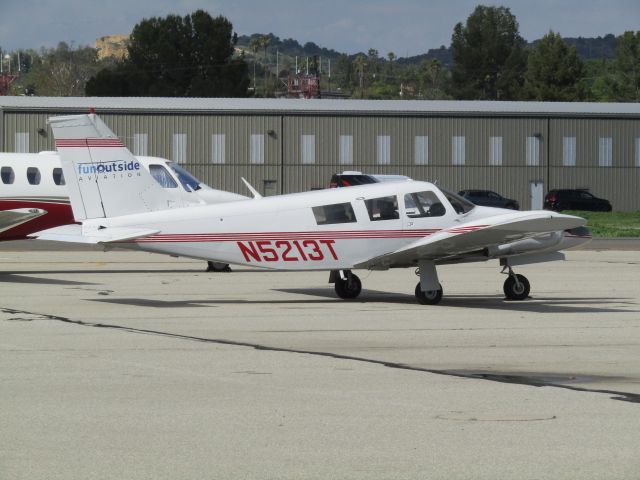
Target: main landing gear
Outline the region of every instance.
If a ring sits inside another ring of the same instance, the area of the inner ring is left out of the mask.
[[[415,296],[418,302],[423,305],[436,305],[441,301],[443,294],[443,290],[442,285],[438,282],[437,273],[433,264],[426,263],[421,266],[423,267],[416,270],[416,274],[421,276],[421,282],[418,282],[415,288]],[[331,271],[329,282],[334,284],[335,291],[338,297],[345,299],[354,299],[358,297],[362,289],[362,284],[358,276],[354,274],[349,270]],[[503,288],[505,296],[508,300],[524,300],[529,296],[530,290],[530,284],[528,280],[525,276],[515,273],[511,267],[505,266],[502,272],[508,275],[504,283]],[[423,281],[424,279],[425,289],[423,289]]]
[[[529,296],[530,290],[530,284],[527,278],[522,275],[514,273],[511,267],[505,267],[502,272],[507,274],[508,276],[503,285],[503,290],[506,298],[510,300],[523,300]],[[507,272],[503,271],[508,268]]]
[[[331,271],[329,283],[334,283],[334,288],[337,295],[343,299],[354,299],[360,295],[362,288],[362,284],[358,276],[354,274],[349,270],[342,270],[338,271]]]

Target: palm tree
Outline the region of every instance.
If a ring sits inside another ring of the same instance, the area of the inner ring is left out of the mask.
[[[268,73],[267,64],[268,66],[267,57],[267,48],[270,43],[271,39],[272,38],[268,35],[264,35],[259,38],[259,44],[263,47],[264,51],[264,58],[265,78],[264,95],[266,98],[267,92],[267,77]]]
[[[364,55],[358,55],[354,61],[355,66],[357,71],[359,75],[360,93],[360,98],[364,98],[364,68],[366,65],[366,61]]]
[[[256,38],[252,38],[250,41],[249,46],[254,55],[253,78],[253,83],[254,97],[256,93],[256,68],[257,56],[257,52],[261,44],[259,40]]]

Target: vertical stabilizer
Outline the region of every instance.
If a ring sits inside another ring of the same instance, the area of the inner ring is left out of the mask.
[[[167,209],[172,198],[167,194],[110,129],[94,114],[86,114],[57,117],[51,117],[48,121],[52,129],[64,172],[75,219],[79,221],[87,219],[109,217]]]

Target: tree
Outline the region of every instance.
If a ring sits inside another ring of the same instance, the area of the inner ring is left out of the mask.
[[[451,98],[446,94],[446,89],[449,78],[448,77],[448,72],[443,68],[441,63],[436,59],[431,59],[431,61],[423,60],[420,65],[420,82],[422,97],[426,99],[434,100],[439,99],[447,99]]]
[[[115,95],[218,97],[246,96],[249,80],[247,64],[242,57],[234,58],[234,46],[237,41],[232,25],[227,19],[221,16],[214,18],[201,9],[184,17],[172,15],[162,18],[155,17],[143,20],[135,26],[131,35],[127,58],[115,68],[95,76],[87,86],[87,93],[91,95]]]
[[[627,31],[618,38],[615,61],[615,78],[614,89],[615,97],[620,101],[630,101],[635,102],[640,101],[640,31]]]
[[[584,75],[584,63],[578,56],[576,47],[567,45],[558,33],[550,31],[535,46],[528,58],[528,66],[525,78],[525,90],[529,98],[540,101],[579,101],[585,99],[585,90],[581,80]]]
[[[43,48],[37,56],[31,56],[31,71],[21,80],[30,92],[42,96],[84,96],[86,82],[102,67],[97,58],[97,52],[94,48],[88,47],[73,48],[64,42],[60,42],[56,48],[52,49]]]
[[[460,22],[455,26],[451,45],[453,52],[452,81],[452,94],[459,99],[508,100],[519,98],[524,75],[526,69],[527,53],[525,49],[525,40],[519,35],[517,20],[507,7],[488,7],[479,5],[468,18],[465,27]]]

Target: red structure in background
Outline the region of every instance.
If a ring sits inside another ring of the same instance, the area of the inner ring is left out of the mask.
[[[7,74],[4,73],[0,74],[0,96],[6,96],[9,90],[10,85],[14,81],[17,76],[15,75]]]
[[[320,77],[317,75],[304,75],[298,74],[297,76],[288,76],[288,87],[287,96],[295,98],[303,98],[307,99],[314,98],[321,98],[320,81]]]

